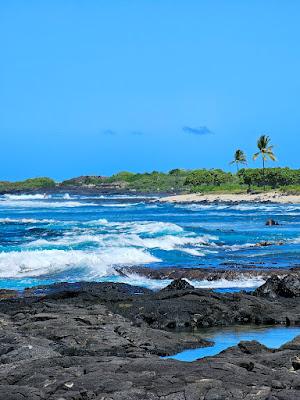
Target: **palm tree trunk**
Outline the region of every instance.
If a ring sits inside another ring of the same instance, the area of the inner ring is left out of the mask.
[[[263,157],[263,178],[264,192],[266,190],[265,177],[265,161]]]

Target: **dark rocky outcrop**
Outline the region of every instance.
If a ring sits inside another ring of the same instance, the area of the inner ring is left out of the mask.
[[[19,293],[15,290],[1,289],[0,290],[0,300],[12,298],[18,297]]]
[[[223,266],[217,268],[208,266],[195,268],[173,267],[153,268],[142,266],[136,266],[120,268],[118,270],[119,273],[125,276],[129,275],[133,273],[152,279],[162,280],[163,279],[170,279],[174,280],[179,279],[216,281],[223,279],[229,280],[246,279],[260,277],[267,280],[270,277],[275,275],[284,276],[290,273],[291,271],[300,275],[300,268],[292,268],[294,269],[286,268],[268,268],[261,265],[251,264],[250,265],[238,264],[230,262],[222,263]],[[280,244],[283,242],[270,242],[270,245]]]
[[[186,281],[185,279],[179,279],[181,278],[173,280],[168,286],[161,290],[166,291],[179,290],[194,289],[194,286],[193,286]]]
[[[141,324],[145,323],[155,329],[196,328],[252,323],[259,324],[285,324],[287,320],[291,324],[298,324],[300,321],[300,303],[297,297],[273,297],[261,295],[256,291],[254,295],[247,293],[217,293],[210,290],[202,289],[188,289],[184,290],[163,290],[159,292],[137,296],[131,299],[130,306],[126,307],[120,307],[118,302],[110,303],[107,305],[113,312],[119,313],[130,319],[136,324]]]
[[[279,224],[278,222],[272,219],[269,219],[267,220],[265,225],[268,226],[278,226]]]
[[[242,342],[237,346],[230,348],[216,356],[189,363],[163,359],[158,356],[175,353],[185,348],[206,346],[210,344],[191,332],[179,334],[172,328],[194,322],[198,326],[242,323],[250,321],[284,323],[287,316],[293,324],[300,321],[300,298],[279,297],[274,299],[246,294],[217,294],[210,291],[191,288],[162,291],[157,293],[127,285],[99,283],[84,283],[68,284],[64,283],[27,291],[26,297],[2,300],[0,304],[0,399],[7,400],[206,400],[299,400],[300,388],[299,362],[300,336],[278,350],[271,350],[255,342]],[[176,321],[173,327],[168,323]]]
[[[267,247],[276,245],[279,246],[284,245],[284,242],[282,241],[276,242],[262,241],[264,242],[259,242],[254,245],[253,247]]]
[[[265,284],[255,290],[254,294],[258,296],[272,298],[274,299],[278,297],[292,298],[300,296],[300,278],[298,274],[290,274],[286,276],[281,278],[274,276],[268,279]]]

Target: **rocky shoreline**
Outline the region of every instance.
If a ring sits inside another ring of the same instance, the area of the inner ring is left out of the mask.
[[[192,267],[169,267],[155,268],[155,269],[145,266],[135,266],[120,268],[116,270],[120,275],[127,276],[134,274],[151,279],[162,280],[186,279],[196,281],[209,281],[214,282],[220,280],[234,281],[239,280],[241,281],[253,278],[259,278],[266,280],[273,276],[285,276],[290,273],[300,273],[300,266],[289,268],[278,268],[274,267],[270,268],[254,264],[250,266],[249,265],[228,263],[228,265],[213,267],[203,267],[199,266],[198,268]]]
[[[260,324],[300,325],[300,281],[297,272],[281,277],[273,277],[253,293],[220,294],[209,290],[195,289],[183,280],[175,280],[166,288],[157,292],[124,284],[102,283],[62,283],[26,290],[22,296],[3,299],[0,303],[0,400],[30,400],[127,400],[203,400],[249,399],[295,400],[300,398],[300,336],[276,350],[271,350],[255,342],[243,342],[215,356],[188,363],[172,360],[162,360],[160,356],[173,354],[184,349],[207,346],[211,344],[197,335],[193,335],[193,329],[209,326],[224,326],[253,323]],[[178,335],[178,328],[184,328],[186,333]]]
[[[262,203],[295,204],[300,204],[300,194],[286,194],[281,192],[271,191],[273,192],[257,193],[210,193],[206,194],[200,193],[195,193],[172,195],[163,197],[158,201],[164,203],[189,204],[198,203],[202,204],[206,204],[221,203],[231,205],[238,205],[244,203]]]

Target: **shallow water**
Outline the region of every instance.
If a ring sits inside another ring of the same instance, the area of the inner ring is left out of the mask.
[[[181,352],[173,356],[163,357],[164,358],[172,358],[180,361],[191,362],[205,357],[214,356],[227,349],[230,347],[235,346],[241,341],[248,341],[255,340],[268,347],[274,349],[281,347],[285,343],[290,341],[300,334],[300,327],[263,327],[243,326],[243,327],[217,328],[213,328],[205,330],[199,330],[198,335],[205,339],[213,340],[214,345],[209,347],[187,350]]]
[[[236,264],[265,266],[276,268],[300,265],[300,205],[252,204],[230,205],[181,205],[152,203],[140,196],[89,196],[55,195],[46,198],[42,193],[37,195],[12,195],[0,196],[0,287],[21,289],[30,286],[60,281],[97,280],[121,281],[156,288],[162,287],[169,283],[169,280],[160,281],[152,280],[133,274],[128,277],[122,277],[117,271],[118,267],[136,265],[146,265],[154,268],[167,266],[190,267],[203,267],[207,266],[229,268]],[[224,280],[212,282],[192,282],[199,287],[216,287],[223,290],[230,290],[244,288],[253,288],[263,283],[261,278],[229,282]],[[260,241],[283,242],[280,246],[275,244],[268,247],[252,247]],[[281,225],[276,227],[265,227],[265,221],[269,218],[277,219]]]

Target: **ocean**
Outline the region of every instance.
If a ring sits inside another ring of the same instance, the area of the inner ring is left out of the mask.
[[[260,267],[279,268],[295,267],[300,265],[300,205],[266,204],[242,204],[238,205],[216,204],[166,204],[155,202],[157,197],[114,195],[103,196],[99,195],[90,196],[62,194],[48,195],[40,194],[28,195],[0,195],[0,287],[21,290],[28,287],[62,281],[73,282],[83,280],[124,282],[156,289],[165,286],[170,281],[150,279],[132,272],[126,276],[119,272],[120,268],[126,266],[146,266],[152,268],[172,267],[197,268],[207,267],[229,269],[241,264],[250,268]],[[209,287],[230,290],[253,288],[258,286],[264,282],[260,276],[247,279],[191,282],[198,287]],[[264,226],[268,218],[274,218],[281,225],[272,227]],[[254,245],[265,241],[272,242],[271,246],[261,247]]]

